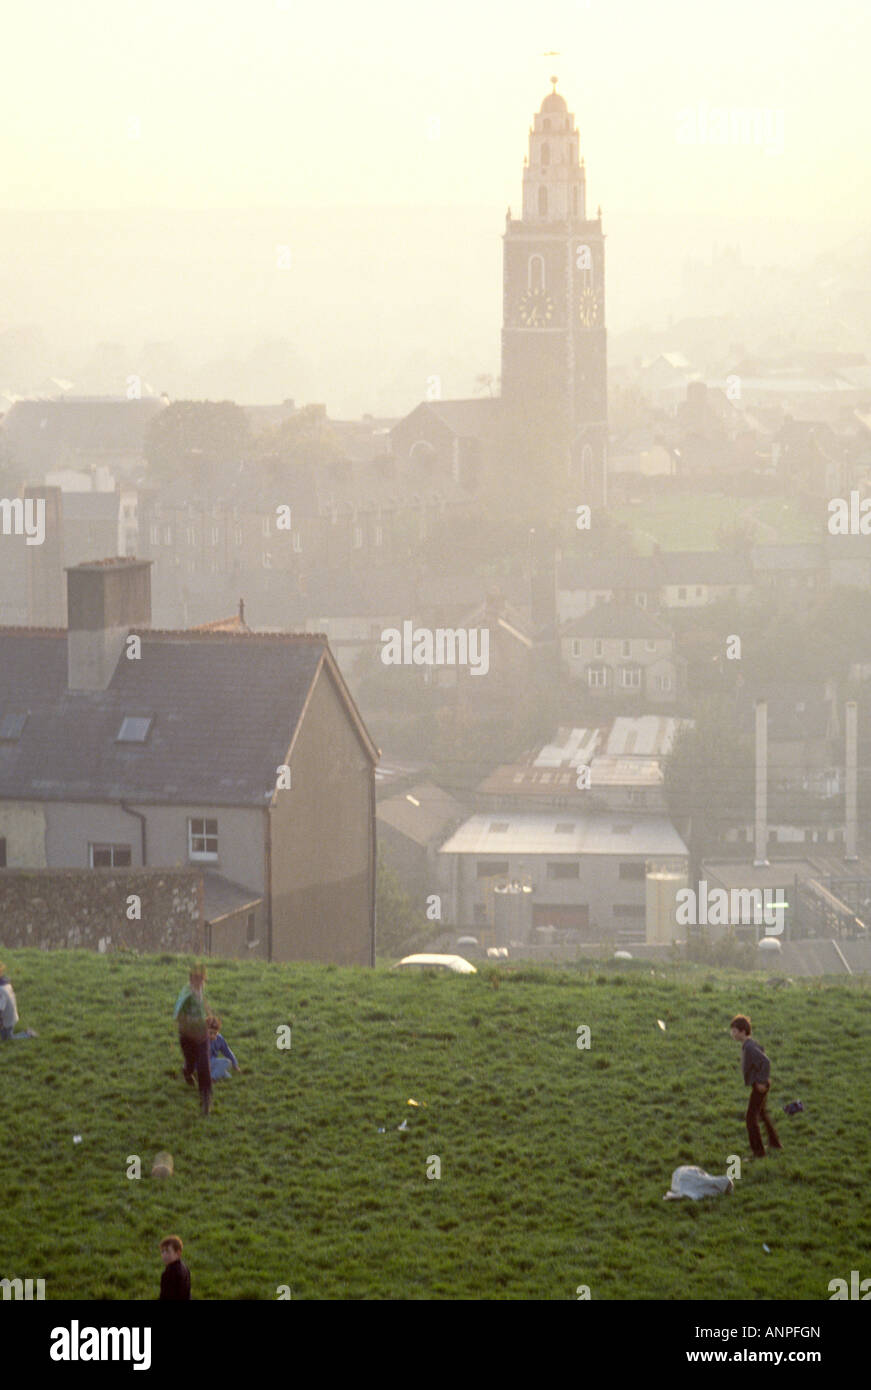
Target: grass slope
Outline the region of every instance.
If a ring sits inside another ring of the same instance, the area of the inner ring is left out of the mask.
[[[25,1025],[39,1029],[40,1039],[0,1047],[4,1126],[5,1277],[45,1277],[47,1298],[155,1298],[162,1266],[155,1244],[164,1233],[181,1233],[197,1299],[272,1299],[282,1283],[298,1298],[464,1298],[573,1299],[583,1283],[595,1299],[825,1299],[830,1278],[869,1273],[869,981],[798,981],[786,989],[704,967],[583,966],[556,969],[516,966],[496,977],[404,977],[359,969],[211,961],[207,993],[244,1070],[216,1086],[213,1114],[202,1119],[195,1093],[184,1086],[171,1011],[188,966],[182,958],[19,951],[6,955]],[[761,1165],[746,1164],[734,1195],[698,1203],[661,1201],[674,1166],[688,1161],[722,1174],[730,1154],[747,1155],[739,1049],[727,1032],[730,1016],[748,1010],[774,1063],[771,1103],[786,1151]],[[153,1154],[165,1147],[175,1156],[175,1177],[163,1182],[149,1177]],[[292,1025],[291,1050],[277,1050],[276,1027]],[[807,1112],[790,1120],[779,1107],[798,1096]],[[128,1155],[142,1157],[143,1179],[126,1178]],[[593,1029],[590,1051],[576,1047],[580,1023]],[[441,1179],[425,1177],[430,1155],[441,1157]]]
[[[822,520],[813,515],[802,500],[784,496],[756,497],[736,497],[715,493],[702,495],[684,494],[645,498],[643,506],[620,506],[609,509],[613,518],[633,529],[635,543],[641,555],[652,554],[654,541],[667,551],[718,549],[718,528],[748,523],[752,526],[754,542],[758,544],[788,544],[818,541]]]

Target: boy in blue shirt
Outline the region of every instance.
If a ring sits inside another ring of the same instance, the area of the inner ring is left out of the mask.
[[[222,1079],[226,1077],[231,1069],[239,1071],[240,1067],[236,1058],[226,1041],[221,1032],[221,1019],[215,1016],[210,1016],[207,1021],[209,1031],[211,1076],[212,1080]]]

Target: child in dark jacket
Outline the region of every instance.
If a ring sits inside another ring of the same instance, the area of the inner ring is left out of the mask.
[[[777,1132],[768,1114],[766,1103],[767,1095],[770,1088],[770,1061],[761,1045],[751,1037],[751,1022],[749,1016],[737,1015],[731,1020],[730,1031],[733,1039],[742,1043],[742,1068],[745,1084],[752,1088],[746,1116],[746,1125],[753,1157],[762,1159],[766,1156],[759,1125],[760,1118],[765,1127],[769,1143],[769,1150],[778,1150],[782,1148]]]
[[[159,1301],[183,1301],[191,1299],[191,1282],[189,1269],[181,1259],[183,1243],[179,1236],[167,1236],[160,1243],[160,1252],[165,1266],[161,1279]]]

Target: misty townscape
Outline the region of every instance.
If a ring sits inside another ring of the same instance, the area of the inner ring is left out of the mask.
[[[101,1338],[98,1300],[698,1300],[670,1350],[680,1362],[708,1338],[737,1339],[730,1360],[814,1359],[825,1324],[793,1303],[870,1298],[867,1122],[871,904],[871,211],[865,185],[867,12],[840,2],[824,17],[802,0],[790,35],[776,3],[706,18],[673,0],[662,14],[591,0],[466,13],[450,1],[436,26],[387,0],[329,21],[283,0],[210,10],[209,26],[159,0],[148,17],[96,0],[78,36],[54,2],[13,21],[26,47],[50,10],[53,28],[29,129],[10,105],[7,195],[0,218],[0,1050],[9,1123],[3,1185],[16,1236],[0,1259],[3,1299],[75,1301],[91,1326],[54,1327],[51,1361],[121,1359],[149,1369],[151,1340]]]

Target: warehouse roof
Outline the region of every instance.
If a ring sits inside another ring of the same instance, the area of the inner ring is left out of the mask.
[[[662,816],[609,813],[580,815],[535,812],[520,814],[497,813],[472,815],[448,840],[438,852],[499,857],[522,854],[577,855],[683,856],[689,854],[686,845],[668,820]]]

